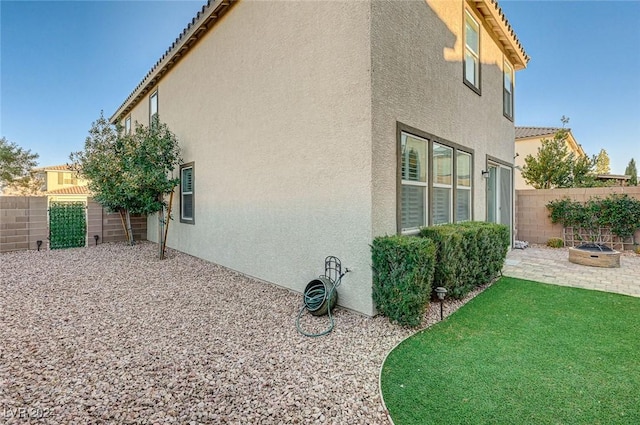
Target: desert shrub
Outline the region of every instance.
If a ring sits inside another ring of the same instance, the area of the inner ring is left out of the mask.
[[[554,237],[555,238],[550,238],[547,242],[547,246],[554,248],[561,248],[564,246],[564,242],[562,238],[558,238]]]
[[[373,292],[373,299],[379,312],[398,324],[415,327],[420,325],[429,302],[431,294],[435,259],[435,245],[431,240],[423,238],[404,236],[385,236],[375,238],[372,244]]]

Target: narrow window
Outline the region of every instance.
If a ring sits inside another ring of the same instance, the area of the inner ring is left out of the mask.
[[[503,111],[505,116],[510,119],[513,120],[514,97],[513,70],[509,64],[506,61],[504,64],[504,78],[503,101]]]
[[[433,225],[448,223],[452,222],[452,207],[453,177],[452,173],[453,169],[453,149],[449,147],[433,143],[433,189],[432,212]]]
[[[156,91],[152,93],[149,99],[149,114],[150,112],[149,119],[149,124],[152,125],[157,117],[158,115],[158,92],[156,89]]]
[[[418,228],[427,224],[427,191],[428,141],[402,132],[401,137],[402,172],[401,181],[401,232],[407,232],[416,231]]]
[[[125,134],[128,135],[131,133],[131,116],[128,116],[125,120]]]
[[[456,184],[456,214],[455,221],[458,222],[471,220],[471,195],[472,191],[471,166],[471,155],[465,152],[457,151]]]
[[[64,183],[64,174],[63,172],[59,172],[57,173],[58,181],[58,185],[63,185]]]
[[[464,33],[465,43],[464,66],[464,82],[471,88],[479,94],[480,92],[480,63],[479,30],[479,26],[476,20],[467,12],[465,12],[465,29]]]
[[[180,166],[181,180],[181,189],[180,222],[185,223],[194,224],[194,162]]]

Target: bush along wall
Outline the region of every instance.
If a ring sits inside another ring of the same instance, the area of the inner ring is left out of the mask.
[[[423,238],[403,236],[386,236],[375,238],[371,247],[372,251],[373,285],[373,299],[379,312],[400,325],[416,327],[421,324],[426,309],[430,300],[436,254],[434,244],[431,240]]]
[[[434,271],[434,287],[441,286],[446,288],[449,296],[459,299],[478,286],[488,283],[500,274],[510,245],[510,234],[507,226],[492,223],[480,222],[465,222],[463,223],[442,225],[422,228],[420,233],[422,237],[433,240],[436,246],[436,263]]]

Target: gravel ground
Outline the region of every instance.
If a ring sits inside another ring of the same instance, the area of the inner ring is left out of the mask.
[[[0,255],[0,423],[97,424],[103,423],[254,424],[310,423],[327,424],[389,424],[378,390],[378,371],[387,352],[414,331],[390,324],[385,317],[368,318],[339,307],[335,312],[336,327],[332,333],[322,338],[307,338],[296,332],[294,321],[302,302],[298,293],[260,282],[203,260],[170,250],[165,261],[156,260],[156,244],[140,243],[133,247],[122,244],[105,244],[86,249],[14,252]],[[327,325],[327,317],[317,318],[306,315],[302,325],[309,331],[320,331]],[[433,302],[424,323],[433,324],[439,317],[439,305]],[[445,315],[457,310],[465,301],[446,301]]]

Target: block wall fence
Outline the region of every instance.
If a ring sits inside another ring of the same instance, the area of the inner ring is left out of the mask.
[[[573,200],[583,202],[596,197],[605,198],[612,194],[626,194],[640,201],[640,186],[628,186],[626,187],[586,188],[552,189],[538,190],[531,189],[523,190],[516,190],[516,221],[516,232],[515,239],[538,244],[546,244],[551,237],[563,238],[563,228],[561,224],[552,224],[546,205],[551,201],[567,197]],[[640,243],[640,229],[634,236],[636,243]],[[633,249],[632,244],[625,244],[625,249]]]
[[[18,250],[37,249],[37,240],[43,241],[41,249],[49,249],[48,204],[46,197],[17,196],[0,196],[0,253]],[[87,203],[87,247],[95,246],[94,235],[98,235],[98,243],[124,241],[125,237],[119,213],[109,213],[90,198]],[[146,216],[131,216],[131,222],[135,240],[146,240]]]

